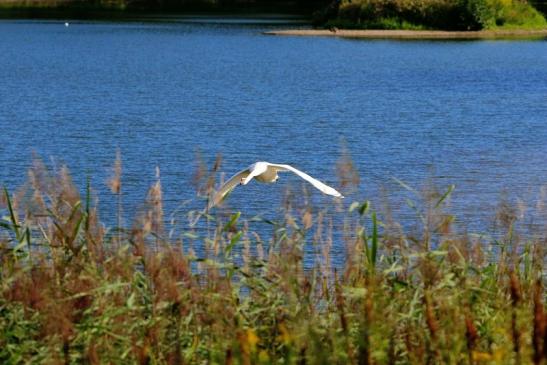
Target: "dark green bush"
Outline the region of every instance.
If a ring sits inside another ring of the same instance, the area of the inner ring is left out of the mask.
[[[412,29],[421,28],[455,30],[468,30],[493,29],[498,27],[515,28],[542,28],[547,25],[542,15],[526,2],[518,0],[351,0],[343,0],[341,4],[336,18],[330,20],[328,24],[342,27],[361,28],[368,29],[372,28],[389,29]]]

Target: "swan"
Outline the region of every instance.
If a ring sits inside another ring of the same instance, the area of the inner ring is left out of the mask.
[[[247,185],[253,178],[262,183],[274,183],[279,179],[278,172],[283,172],[290,171],[312,184],[317,189],[326,194],[340,198],[344,198],[340,192],[303,172],[287,164],[276,164],[263,161],[259,161],[251,165],[245,169],[237,173],[224,183],[220,188],[213,196],[209,203],[208,208],[210,209],[219,203],[238,185]]]

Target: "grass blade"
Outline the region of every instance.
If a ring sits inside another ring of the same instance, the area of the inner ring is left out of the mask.
[[[377,223],[376,212],[373,212],[372,214],[373,230],[371,240],[371,261],[372,269],[374,269],[376,265],[377,254],[378,246],[378,230]]]
[[[12,224],[13,230],[16,236],[18,243],[21,239],[20,227],[16,218],[15,213],[13,209],[12,203],[7,189],[4,186],[4,192],[7,204],[11,222]]]
[[[451,185],[450,185],[446,192],[445,192],[437,202],[435,205],[435,208],[437,208],[442,204],[445,199],[447,199],[455,188],[455,185],[453,184]]]

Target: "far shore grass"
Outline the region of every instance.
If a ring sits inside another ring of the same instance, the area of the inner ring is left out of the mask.
[[[373,30],[339,29],[334,28],[330,29],[295,29],[279,30],[264,32],[264,34],[282,36],[313,36],[334,37],[353,38],[376,39],[460,39],[464,40],[481,39],[540,39],[547,38],[547,29],[534,29],[528,30],[524,29],[506,30],[455,31],[427,30]]]

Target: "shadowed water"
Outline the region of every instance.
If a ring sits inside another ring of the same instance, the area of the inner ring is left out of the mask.
[[[0,106],[0,182],[13,190],[24,180],[34,152],[45,158],[52,167],[67,163],[80,187],[89,176],[103,207],[113,213],[114,202],[106,184],[117,147],[122,150],[124,209],[130,218],[154,179],[156,165],[160,167],[167,213],[196,196],[191,177],[196,169],[195,152],[198,148],[209,163],[217,153],[223,153],[222,171],[229,175],[257,160],[289,163],[334,186],[338,186],[335,165],[340,156],[341,143],[344,139],[361,176],[361,187],[345,201],[371,199],[379,204],[381,186],[386,187],[397,214],[403,189],[392,180],[393,176],[417,188],[432,176],[439,186],[457,185],[450,205],[460,218],[478,229],[487,229],[501,193],[505,189],[519,197],[531,208],[537,201],[540,187],[547,182],[547,54],[546,41],[386,41],[264,36],[261,31],[288,26],[275,21],[194,18],[141,22],[70,22],[69,28],[61,21],[0,21]],[[287,183],[300,192],[300,179],[285,174],[276,186],[251,185],[235,191],[229,198],[230,210],[242,210],[247,218],[257,213],[272,214],[272,207],[280,206]],[[313,191],[315,204],[331,204],[332,200]],[[198,208],[205,203],[193,201],[187,207]]]

